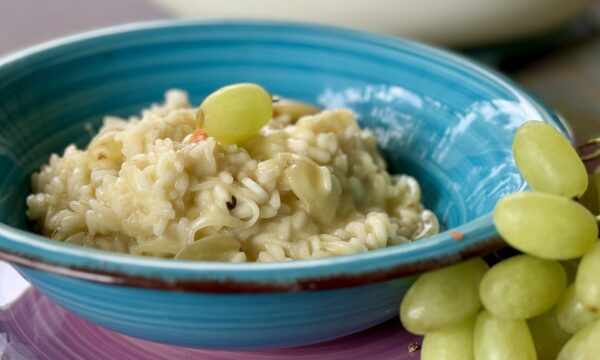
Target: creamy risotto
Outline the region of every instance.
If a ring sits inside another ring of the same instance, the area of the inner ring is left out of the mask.
[[[180,259],[239,262],[261,262],[317,258],[357,253],[397,245],[438,233],[438,223],[434,214],[422,206],[419,184],[409,175],[389,175],[372,133],[359,127],[353,113],[344,109],[316,112],[314,108],[298,103],[284,101],[273,104],[273,117],[250,138],[236,143],[221,141],[198,128],[199,109],[191,107],[184,92],[174,90],[167,93],[165,103],[144,110],[140,117],[125,119],[106,117],[103,126],[84,151],[70,144],[61,156],[55,154],[32,178],[33,193],[27,198],[28,216],[42,234],[57,240],[88,247],[140,255]]]

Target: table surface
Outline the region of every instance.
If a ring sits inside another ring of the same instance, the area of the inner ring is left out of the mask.
[[[172,359],[181,358],[228,359],[309,358],[318,354],[321,359],[339,359],[353,357],[371,358],[375,353],[377,359],[418,359],[419,353],[408,351],[408,344],[421,342],[419,338],[407,334],[396,319],[361,333],[338,340],[303,348],[246,353],[187,349],[155,344],[123,336],[95,326],[60,308],[35,291],[6,264],[0,262],[0,359],[70,359],[75,358],[96,359],[107,358],[107,348],[130,359]],[[575,22],[542,37],[483,49],[468,49],[465,53],[502,71],[556,110],[572,128],[577,142],[581,143],[590,138],[600,136],[600,17],[600,2],[596,2],[589,12]],[[68,34],[128,22],[168,18],[170,13],[151,2],[143,0],[105,0],[101,2],[92,0],[1,0],[0,5],[0,55],[47,40]]]

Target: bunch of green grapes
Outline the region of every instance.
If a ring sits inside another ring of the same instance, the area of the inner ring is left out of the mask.
[[[584,164],[567,139],[549,125],[538,121],[532,121],[522,125],[516,133],[513,144],[513,153],[517,166],[533,192],[514,193],[500,200],[494,209],[494,221],[499,234],[514,248],[523,253],[501,261],[490,268],[482,259],[475,259],[424,274],[410,288],[400,307],[400,318],[407,331],[424,336],[421,355],[424,360],[550,359],[569,360],[600,360],[600,246],[598,242],[598,219],[592,212],[597,213],[600,206],[599,187],[600,173],[588,176]]]

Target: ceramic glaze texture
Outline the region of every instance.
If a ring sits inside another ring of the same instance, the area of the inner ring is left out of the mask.
[[[166,343],[201,347],[252,348],[296,346],[339,337],[372,326],[396,315],[398,304],[415,274],[491,250],[500,245],[489,214],[498,198],[525,187],[512,161],[511,142],[516,126],[530,119],[540,119],[561,128],[556,117],[506,80],[448,53],[401,40],[345,30],[287,23],[228,21],[196,23],[153,23],[108,30],[56,42],[0,61],[0,222],[0,258],[14,262],[34,286],[58,304],[100,325],[133,336]],[[445,229],[453,228],[465,234],[463,241],[455,241],[448,232],[405,245],[350,256],[283,263],[259,264],[199,263],[142,258],[80,248],[49,240],[28,231],[25,213],[25,198],[30,190],[29,177],[54,152],[61,152],[71,141],[83,147],[106,114],[128,116],[161,99],[165,89],[178,88],[188,91],[195,105],[219,86],[237,82],[257,82],[275,94],[312,103],[326,108],[347,107],[355,111],[362,126],[373,129],[392,172],[413,174],[422,184],[424,204],[436,212]]]
[[[371,359],[375,353],[378,360],[405,360],[418,358],[418,353],[410,353],[407,346],[412,343],[420,343],[420,338],[404,331],[396,318],[362,332],[335,340],[314,345],[289,349],[268,349],[260,351],[243,352],[227,350],[194,349],[154,343],[125,336],[95,325],[60,307],[37,291],[29,288],[27,283],[6,264],[0,263],[0,330],[0,351],[5,359],[41,360],[46,359],[93,360],[119,359],[160,360],[184,359],[225,360],[317,359],[326,360]]]

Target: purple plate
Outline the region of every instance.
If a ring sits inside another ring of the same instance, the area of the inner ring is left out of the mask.
[[[22,360],[49,359],[83,359],[87,360],[102,359],[203,359],[214,360],[234,359],[255,360],[281,358],[330,360],[337,359],[419,359],[419,351],[409,352],[410,344],[420,344],[422,339],[406,332],[401,326],[397,318],[365,331],[336,340],[314,345],[289,349],[267,350],[248,352],[192,349],[159,344],[128,337],[97,326],[63,309],[32,288],[14,269],[5,263],[0,262],[0,359]]]

